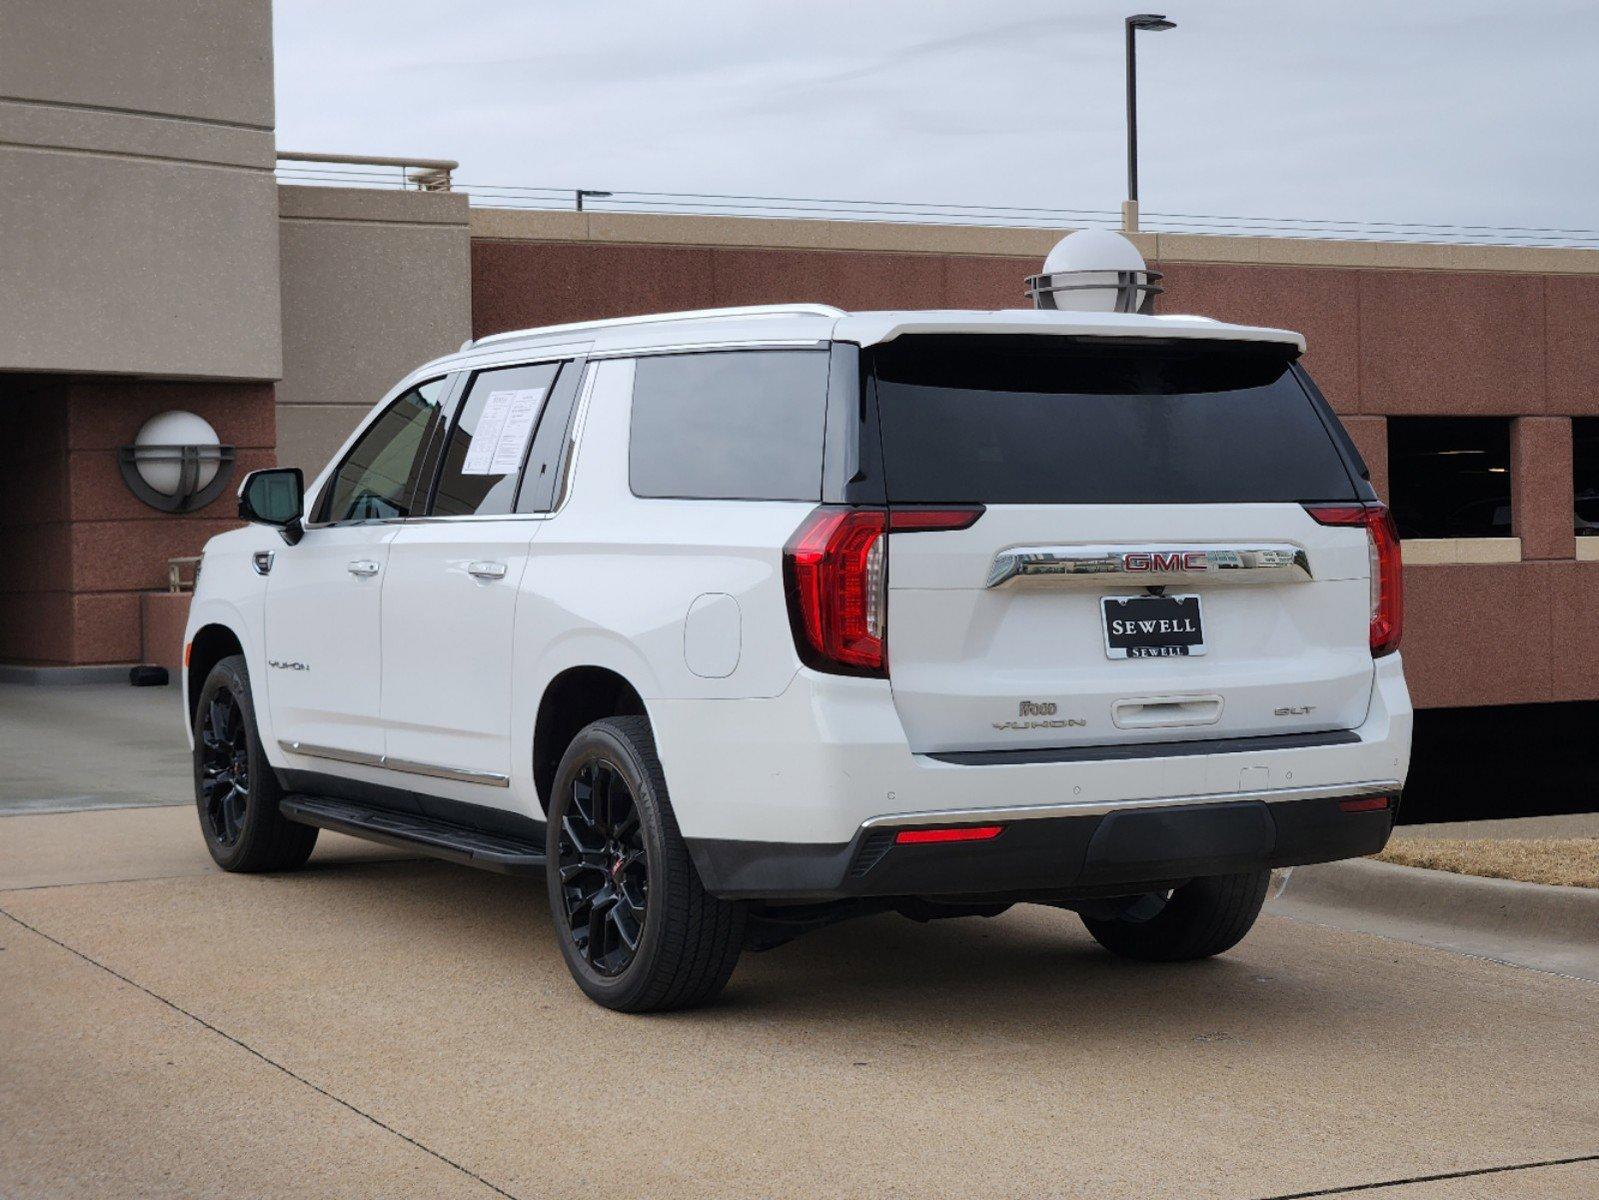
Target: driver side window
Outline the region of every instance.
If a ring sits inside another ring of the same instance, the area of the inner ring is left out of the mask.
[[[448,390],[448,379],[442,378],[418,385],[398,397],[363,433],[330,479],[319,520],[330,523],[403,518],[411,515],[413,506],[426,498],[417,496],[426,450],[439,417],[441,403]]]

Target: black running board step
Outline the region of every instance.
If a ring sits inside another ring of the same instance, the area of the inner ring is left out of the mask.
[[[546,859],[543,845],[510,837],[488,833],[417,814],[369,807],[349,802],[302,795],[284,796],[279,805],[282,816],[297,822],[487,870],[510,874],[542,874]]]

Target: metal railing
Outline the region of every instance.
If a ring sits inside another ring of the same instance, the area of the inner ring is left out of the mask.
[[[175,557],[167,559],[168,575],[168,592],[176,594],[194,592],[202,556],[192,557]]]
[[[276,155],[278,180],[286,183],[385,188],[449,193],[452,189],[452,173],[460,168],[456,160],[301,152],[279,150]]]
[[[1003,228],[1121,228],[1122,214],[1118,209],[1084,209],[1048,206],[966,204],[910,200],[869,200],[730,193],[691,193],[465,183],[454,183],[455,160],[279,151],[277,177],[285,183],[448,192],[457,189],[470,193],[477,208],[692,215],[886,223],[912,223]],[[1144,233],[1551,247],[1599,247],[1599,228],[1371,220],[1145,211],[1139,217]]]
[[[516,186],[463,183],[477,207],[549,211],[632,212],[890,223],[914,223],[1018,228],[1121,228],[1121,211],[1039,206],[1005,206],[901,200],[850,200],[725,193],[687,193]],[[1145,210],[1139,215],[1142,232],[1397,242],[1566,247],[1599,247],[1599,228],[1233,215],[1195,212],[1164,212]]]

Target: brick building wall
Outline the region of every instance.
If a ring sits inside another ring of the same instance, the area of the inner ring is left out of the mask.
[[[211,423],[223,443],[236,446],[235,481],[245,472],[274,464],[275,412],[272,385],[142,381],[100,377],[0,375],[0,445],[7,446],[8,468],[0,478],[0,662],[54,666],[141,661],[144,657],[141,593],[165,588],[167,558],[197,554],[207,538],[237,524],[233,486],[206,508],[180,516],[147,507],[130,492],[120,474],[116,449],[131,444],[143,422],[172,408],[193,411]]]

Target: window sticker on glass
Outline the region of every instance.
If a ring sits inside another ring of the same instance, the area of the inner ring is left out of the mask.
[[[462,468],[463,475],[502,475],[518,471],[547,388],[492,391],[487,397]]]

